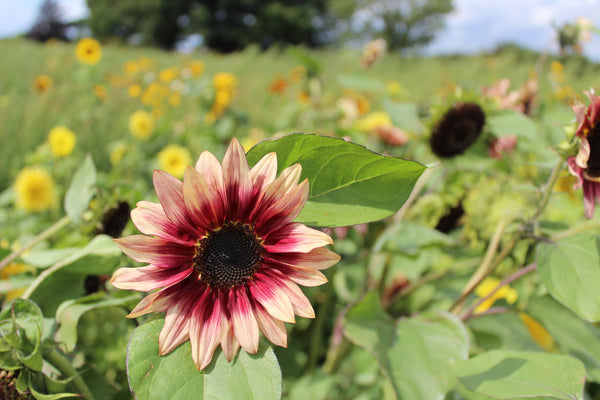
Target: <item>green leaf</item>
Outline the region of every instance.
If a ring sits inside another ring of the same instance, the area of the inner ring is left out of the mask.
[[[465,327],[455,316],[445,313],[427,312],[415,317],[403,319],[396,323],[382,310],[377,293],[372,292],[367,294],[363,300],[349,310],[344,321],[345,334],[351,341],[367,350],[377,358],[384,373],[390,380],[398,397],[404,399],[443,399],[447,391],[455,385],[455,379],[450,370],[449,363],[454,360],[465,360],[468,356],[468,335]]]
[[[32,301],[18,298],[6,304],[0,313],[0,340],[4,339],[5,343],[0,348],[0,366],[9,369],[1,364],[7,363],[8,367],[15,368],[14,361],[17,360],[24,365],[36,371],[40,371],[42,367],[41,340],[43,325],[43,317],[40,308]],[[8,343],[10,347],[6,346]]]
[[[537,246],[536,252],[537,270],[545,286],[553,297],[584,319],[593,322],[600,321],[600,293],[598,289],[600,285],[600,256],[598,250],[598,239],[589,235],[580,235],[567,238],[554,243],[540,242]]]
[[[466,361],[457,362],[451,367],[461,383],[466,386],[469,390],[498,399],[507,399],[543,397],[568,400],[583,399],[583,391],[585,380],[585,369],[582,363],[578,360],[569,356],[537,352],[525,352],[502,350],[494,350],[477,356]]]
[[[73,253],[67,258],[62,260],[40,274],[28,289],[30,298],[39,304],[45,316],[53,316],[58,306],[65,300],[80,297],[85,294],[84,281],[87,275],[97,275],[110,274],[118,263],[121,253],[110,236],[105,235],[97,235],[86,246]]]
[[[285,168],[297,163],[302,165],[302,179],[309,178],[310,192],[306,205],[295,221],[312,226],[344,226],[370,222],[385,218],[397,211],[409,196],[415,183],[426,167],[420,163],[375,153],[362,146],[341,139],[308,134],[291,134],[278,139],[264,141],[253,147],[247,154],[249,164],[254,165],[265,155],[271,152],[277,152],[279,173]]]
[[[529,140],[535,140],[537,133],[537,127],[531,119],[522,113],[514,111],[504,111],[504,112],[491,116],[487,118],[487,123],[490,127],[493,133],[498,136],[505,136],[516,135],[517,137]]]
[[[475,340],[477,344],[486,350],[505,349],[529,351],[537,351],[541,350],[539,345],[532,339],[531,335],[517,313],[504,313],[493,315],[486,315],[468,320],[468,324],[474,334]]]
[[[408,222],[403,222],[402,224],[396,225],[392,225],[381,234],[377,240],[376,251],[383,243],[383,249],[392,252],[398,252],[410,255],[417,255],[420,248],[429,246],[442,245],[447,247],[453,244],[454,240],[453,238],[435,229],[425,226]]]
[[[540,322],[559,343],[573,356],[583,362],[590,378],[596,382],[600,382],[600,328],[587,322],[582,320],[570,311],[548,296],[536,299],[529,304],[527,311]]]
[[[84,162],[74,175],[72,182],[65,196],[65,200],[64,205],[66,214],[75,222],[79,222],[90,201],[94,194],[94,185],[96,181],[96,170],[93,162],[90,156],[88,155]]]
[[[86,312],[96,308],[116,306],[121,306],[129,302],[139,300],[139,295],[133,295],[120,298],[107,296],[105,292],[102,292],[74,300],[67,300],[60,305],[56,312],[56,319],[60,325],[56,332],[55,339],[65,345],[67,352],[73,351],[77,342],[77,328],[80,317]]]
[[[417,104],[413,103],[401,103],[392,101],[386,98],[383,105],[385,110],[389,114],[394,125],[395,126],[409,132],[419,133],[423,130],[423,126],[418,116],[418,111]]]
[[[210,365],[204,371],[198,371],[193,363],[191,355],[191,347],[189,340],[165,356],[158,356],[158,337],[165,320],[160,319],[148,322],[136,328],[131,338],[128,350],[127,369],[130,386],[137,399],[149,400],[160,399],[182,400],[195,399],[218,399],[222,400],[255,399],[265,400],[282,398],[282,378],[278,363],[273,350],[269,347],[261,345],[256,355],[251,355],[241,350],[230,364],[221,352],[217,350]]]

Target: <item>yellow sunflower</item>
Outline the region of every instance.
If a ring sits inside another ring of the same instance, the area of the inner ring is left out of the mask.
[[[28,211],[43,211],[49,209],[54,205],[55,199],[55,185],[53,180],[49,173],[45,169],[38,167],[26,167],[17,176],[14,185],[17,199],[16,202],[17,206]]]
[[[100,43],[96,40],[92,38],[83,38],[77,43],[76,50],[76,58],[81,62],[85,64],[91,65],[95,65],[100,61],[101,57],[102,49]]]
[[[66,156],[70,154],[73,150],[76,142],[76,135],[69,129],[64,126],[56,126],[49,131],[48,139],[53,155],[57,158]]]
[[[184,147],[176,145],[168,145],[163,150],[158,153],[157,158],[161,169],[178,178],[183,178],[186,167],[192,163],[192,158],[190,152]]]
[[[42,93],[46,91],[52,87],[53,82],[51,78],[45,75],[39,75],[35,77],[33,85],[34,88],[37,92]]]
[[[130,116],[129,121],[129,127],[130,131],[135,137],[139,139],[144,140],[148,139],[152,135],[155,126],[154,121],[153,115],[145,111],[139,110]]]

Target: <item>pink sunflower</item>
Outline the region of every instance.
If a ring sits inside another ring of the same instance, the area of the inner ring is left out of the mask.
[[[579,104],[573,107],[577,118],[578,126],[576,136],[580,138],[581,144],[577,155],[567,159],[568,167],[571,174],[578,178],[574,188],[583,187],[585,217],[589,219],[593,216],[596,202],[600,202],[600,98],[593,93],[585,92],[591,102],[590,106],[587,109],[583,104]]]
[[[277,162],[275,152],[265,156],[250,170],[242,146],[234,139],[227,150],[222,164],[209,152],[202,153],[195,167],[188,167],[182,181],[160,170],[155,170],[153,180],[160,204],[144,201],[139,202],[131,214],[133,222],[144,235],[135,235],[115,240],[123,252],[135,260],[149,265],[137,268],[120,268],[114,273],[111,283],[118,288],[150,292],[127,316],[133,318],[152,312],[166,312],[165,322],[159,337],[159,353],[163,356],[190,339],[193,361],[199,370],[208,366],[219,343],[227,360],[232,360],[240,346],[249,353],[257,353],[260,330],[273,344],[286,347],[287,334],[284,322],[295,322],[295,315],[314,319],[314,312],[310,303],[297,285],[318,286],[328,281],[320,271],[338,263],[340,256],[323,247],[332,243],[332,239],[324,233],[293,221],[306,203],[309,190],[308,180],[299,183],[301,167],[298,163],[285,169],[276,178]]]

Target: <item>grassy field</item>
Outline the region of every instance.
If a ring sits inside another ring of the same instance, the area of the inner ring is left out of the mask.
[[[429,105],[441,101],[458,86],[464,90],[476,92],[502,78],[509,77],[515,86],[519,86],[536,70],[539,78],[540,97],[551,103],[553,99],[551,83],[547,78],[552,60],[535,53],[508,46],[494,54],[484,55],[419,58],[387,54],[366,72],[359,65],[360,52],[341,49],[310,51],[309,56],[322,68],[311,84],[311,106],[316,112],[315,117],[295,118],[297,110],[288,106],[293,99],[275,95],[268,90],[273,80],[280,76],[287,76],[301,61],[290,52],[273,50],[265,53],[252,49],[229,55],[200,52],[184,55],[145,48],[132,48],[104,45],[101,62],[93,66],[83,65],[74,58],[74,44],[54,43],[43,45],[21,39],[0,40],[0,53],[3,57],[0,72],[0,191],[9,186],[15,175],[25,164],[25,156],[34,152],[45,140],[50,129],[57,125],[66,125],[78,135],[78,151],[91,153],[100,169],[110,168],[108,144],[128,135],[128,117],[137,110],[149,108],[127,95],[127,87],[113,83],[123,76],[126,62],[146,57],[152,61],[152,69],[143,79],[154,76],[163,68],[184,65],[191,60],[201,60],[205,70],[195,84],[196,88],[208,85],[213,75],[218,72],[231,72],[238,78],[238,86],[232,106],[236,117],[233,126],[219,127],[222,136],[246,137],[253,128],[258,128],[268,136],[274,133],[299,131],[327,133],[334,129],[336,117],[336,101],[351,85],[369,100],[371,110],[379,110],[387,82],[398,82],[402,88],[399,99]],[[190,134],[210,134],[212,128],[203,122],[202,96],[184,96],[180,105],[168,109],[157,121],[157,129],[167,133],[184,130]],[[595,86],[600,88],[600,65],[575,57],[563,61],[565,82],[577,93]],[[42,94],[32,88],[34,79],[41,74],[51,77],[53,86]],[[103,86],[104,94],[101,99],[93,92],[98,85]],[[193,153],[200,150],[201,141],[192,146]]]

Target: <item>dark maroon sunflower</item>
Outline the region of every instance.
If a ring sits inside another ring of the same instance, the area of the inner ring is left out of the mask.
[[[430,143],[432,151],[438,156],[442,158],[450,158],[461,154],[472,145],[480,135],[485,124],[485,115],[481,107],[475,103],[460,103],[449,109],[441,118],[437,123],[430,138]]]

